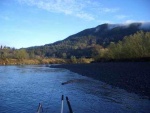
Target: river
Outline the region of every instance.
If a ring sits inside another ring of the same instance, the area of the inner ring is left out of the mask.
[[[144,97],[137,95],[133,93],[129,93],[126,91],[117,87],[113,87],[100,81],[95,80],[72,72],[68,70],[64,69],[46,67],[43,65],[27,65],[23,66],[0,66],[0,113],[35,113],[37,110],[39,102],[42,104],[44,113],[60,113],[61,105],[61,95],[68,96],[74,113],[149,113],[150,109],[150,100]],[[64,113],[69,113],[69,110],[65,99],[64,101]],[[63,82],[69,81],[69,80],[73,81],[67,84],[62,85]]]

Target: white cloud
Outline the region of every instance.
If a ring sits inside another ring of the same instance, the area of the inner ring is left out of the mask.
[[[100,12],[107,13],[111,13],[116,12],[120,9],[116,8],[110,8],[102,7],[102,5],[98,2],[91,0],[16,0],[23,4],[26,4],[31,6],[35,6],[41,9],[42,9],[46,10],[50,12],[61,13],[68,15],[74,16],[80,18],[87,20],[95,20],[96,16],[96,13]]]
[[[143,25],[149,23],[150,25],[150,21],[146,21],[140,20],[141,21],[137,20],[127,20],[123,23],[126,25],[128,25],[132,23],[142,23]]]
[[[127,20],[123,23],[128,24],[135,22],[135,20]]]
[[[67,15],[70,15],[85,19],[89,20],[93,20],[94,19],[93,15],[89,14],[88,13],[83,10],[85,9],[83,9],[85,5],[84,6],[83,2],[78,2],[75,0],[18,0],[20,3],[29,5],[33,6],[37,6],[39,8],[46,10],[50,12],[63,13]]]

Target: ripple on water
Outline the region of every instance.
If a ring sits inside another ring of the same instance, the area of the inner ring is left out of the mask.
[[[55,113],[60,112],[61,100],[61,95],[68,96],[74,112],[81,113],[149,113],[150,109],[150,101],[135,94],[126,92],[125,90],[120,89],[116,87],[113,87],[105,83],[83,76],[77,74],[64,69],[58,69],[41,66],[0,66],[0,72],[3,72],[0,75],[0,113],[34,113],[37,109],[39,103],[42,103],[44,111],[48,113],[49,112]],[[64,111],[68,112],[68,108],[65,100],[64,103]],[[61,84],[66,82],[66,84],[64,85]]]

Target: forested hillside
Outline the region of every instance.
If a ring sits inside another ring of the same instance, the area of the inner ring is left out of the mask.
[[[145,32],[141,31],[139,32],[138,32],[134,34],[129,36],[125,36],[123,40],[118,42],[118,43],[111,42],[109,46],[107,48],[103,49],[100,50],[99,55],[98,54],[95,58],[95,60],[103,60],[101,59],[110,60],[120,60],[135,59],[139,60],[141,59],[150,60],[150,32]]]
[[[27,63],[29,64],[46,63],[64,63],[68,62],[77,63],[89,62],[92,61],[91,59],[87,61],[86,62],[86,58],[91,58],[95,60],[96,62],[99,61],[119,60],[136,59],[145,59],[150,60],[150,24],[148,23],[144,24],[144,25],[140,23],[135,23],[127,25],[109,24],[105,24],[98,26],[95,28],[88,29],[80,32],[65,39],[61,41],[56,42],[52,44],[49,44],[42,46],[33,47],[17,49],[4,46],[1,46],[0,51],[0,64],[7,63],[16,62],[20,63],[24,61],[26,60],[24,59],[34,59],[34,61],[31,61]]]
[[[145,24],[139,23],[134,23],[130,24],[126,24],[128,25],[120,24],[103,24],[98,26],[94,28],[84,30],[76,34],[72,35],[65,39],[61,41],[56,42],[52,44],[47,44],[43,46],[33,47],[27,48],[27,52],[31,55],[34,53],[36,55],[43,57],[50,57],[67,58],[71,58],[71,56],[75,56],[76,58],[87,57],[85,58],[93,57],[99,54],[100,51],[98,50],[105,48],[107,48],[110,44],[111,43],[117,43],[118,41],[122,41],[125,36],[128,36],[133,34],[141,30],[144,32],[150,31],[150,23],[143,23]]]

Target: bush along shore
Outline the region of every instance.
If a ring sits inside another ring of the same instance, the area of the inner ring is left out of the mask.
[[[79,63],[89,63],[93,61],[93,59],[91,58],[81,58],[77,59],[73,57],[72,59],[68,59],[56,58],[41,58],[27,59],[28,58],[24,59],[26,58],[22,59],[14,59],[10,58],[0,59],[0,65],[31,65],[46,64],[64,64],[68,63],[66,64]]]
[[[67,62],[63,59],[55,58],[45,58],[43,59],[0,59],[0,65],[31,65],[46,64],[62,64]]]
[[[104,63],[100,63],[82,64],[69,64],[57,65],[53,65],[50,67],[57,68],[64,68],[76,73],[93,78],[97,80],[99,80],[111,85],[114,86],[127,90],[129,92],[135,93],[141,95],[150,99],[150,62],[106,62]]]

